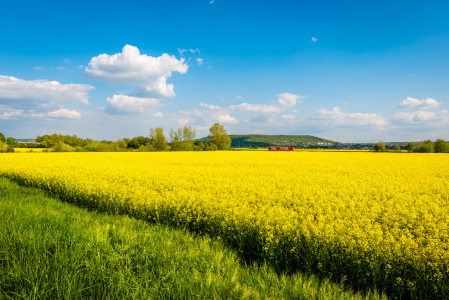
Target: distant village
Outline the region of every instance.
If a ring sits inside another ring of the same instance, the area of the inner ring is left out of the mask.
[[[274,143],[274,145],[278,146],[291,147],[309,149],[332,149],[363,150],[368,150],[372,149],[378,143],[325,143],[321,142],[315,143],[294,143],[296,142],[290,143],[286,142],[284,143]],[[405,150],[407,143],[385,143],[387,149],[394,149],[395,146],[399,146],[401,150]]]

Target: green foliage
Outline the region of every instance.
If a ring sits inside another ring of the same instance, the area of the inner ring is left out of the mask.
[[[199,142],[197,141],[195,142],[194,143],[194,151],[204,151],[205,147],[206,146],[202,143],[204,142],[199,141]]]
[[[194,150],[195,144],[194,146],[195,141],[196,133],[195,129],[190,126],[184,126],[184,128],[178,128],[177,131],[171,129],[169,134],[171,149],[173,151],[190,151]]]
[[[447,143],[442,139],[437,139],[434,144],[434,152],[437,153],[449,153],[449,144]]]
[[[61,141],[58,141],[56,145],[51,148],[53,152],[71,152],[75,151],[75,148]]]
[[[1,131],[0,133],[0,142],[1,142],[5,143],[6,141],[6,139],[3,133]]]
[[[163,132],[163,128],[162,127],[158,127],[154,129],[150,127],[149,138],[150,140],[154,150],[157,151],[167,151],[168,149],[168,143],[166,138]]]
[[[202,150],[207,151],[217,151],[218,149],[217,145],[216,145],[212,143],[207,143],[204,145],[204,149]]]
[[[13,137],[8,137],[6,140],[6,142],[9,146],[13,148],[17,148],[19,144],[15,140]]]
[[[377,152],[381,152],[385,151],[386,147],[385,143],[384,143],[381,141],[379,141],[378,144],[377,143],[374,147],[374,151]]]
[[[224,126],[219,124],[220,123],[216,123],[211,126],[210,130],[210,134],[209,137],[212,142],[216,146],[218,150],[225,150],[230,149],[232,141],[230,137],[228,136],[226,131],[224,128]]]
[[[15,151],[14,147],[10,146],[8,146],[6,150],[6,153],[14,153]]]
[[[4,142],[0,141],[0,153],[5,153],[7,151],[8,145]]]
[[[401,147],[399,145],[395,145],[393,148],[393,151],[396,152],[401,152]]]
[[[128,139],[126,138],[122,140],[127,143],[127,147],[133,149],[137,149],[142,146],[146,146],[146,145],[151,143],[151,139],[148,137],[139,136],[135,137],[131,138],[133,139]]]
[[[128,148],[128,146],[127,142],[123,139],[120,139],[116,141],[118,147],[123,150]]]
[[[37,135],[36,140],[36,142],[41,142],[41,143],[45,141],[50,139],[50,136],[49,135],[45,135],[41,136]]]
[[[406,146],[406,150],[409,152],[413,152],[415,147],[415,144],[411,142],[409,142]]]
[[[423,140],[425,141],[421,141],[419,145],[415,147],[414,152],[421,153],[433,153],[434,151],[434,145],[431,140]]]

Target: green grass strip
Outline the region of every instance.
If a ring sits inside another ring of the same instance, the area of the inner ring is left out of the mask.
[[[150,224],[124,216],[115,216],[88,211],[50,197],[40,190],[20,186],[4,178],[0,178],[0,299],[269,299],[379,299],[373,294],[362,296],[343,289],[342,285],[300,275],[279,275],[266,265],[242,266],[235,251],[227,249],[219,240],[195,236],[190,233],[158,225]]]

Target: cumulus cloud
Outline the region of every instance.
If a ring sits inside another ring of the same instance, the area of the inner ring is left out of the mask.
[[[247,112],[251,112],[267,114],[272,114],[279,113],[287,109],[292,107],[298,103],[300,103],[300,99],[304,98],[304,96],[288,93],[277,94],[278,99],[277,100],[277,104],[272,105],[256,104],[243,103],[239,105],[231,105],[229,108],[232,110]]]
[[[278,99],[278,101],[282,106],[291,107],[302,101],[298,100],[306,97],[289,93],[283,93],[277,95]]]
[[[147,96],[159,98],[163,97],[168,98],[170,98],[175,97],[174,86],[173,84],[166,84],[166,78],[164,77],[159,77],[159,78],[152,82],[144,86],[138,86],[136,89],[136,95],[139,96],[143,97]]]
[[[201,58],[197,58],[196,61],[198,66],[201,66],[204,62],[205,61]]]
[[[5,104],[7,104],[14,108],[22,109],[25,108],[32,108],[36,109],[45,107],[46,108],[58,106],[67,102],[81,102],[88,105],[88,92],[94,89],[93,86],[85,84],[62,84],[56,81],[38,80],[27,81],[13,77],[5,76],[0,76],[0,100]]]
[[[407,97],[407,98],[400,102],[400,107],[413,108],[419,108],[424,110],[435,109],[439,108],[441,102],[439,102],[431,98],[429,98],[421,100],[415,98],[409,97]]]
[[[4,113],[0,114],[0,119],[9,119],[22,115],[23,111],[24,110],[14,110],[7,112],[2,112]]]
[[[40,70],[44,69],[44,68],[40,66],[37,66],[32,69],[36,70]]]
[[[432,123],[449,122],[449,113],[447,110],[443,110],[437,113],[426,111],[417,111],[408,113],[404,112],[397,113],[393,118],[396,121],[403,123]]]
[[[313,42],[317,42],[318,39],[316,37],[312,37],[310,41]]]
[[[138,48],[130,45],[125,45],[121,53],[117,53],[113,55],[103,54],[92,58],[88,65],[85,69],[85,73],[88,77],[99,80],[103,80],[111,84],[116,84],[138,86],[138,90],[139,96],[154,97],[175,97],[172,84],[166,84],[167,78],[171,77],[173,72],[178,72],[182,74],[187,73],[188,67],[183,57],[179,60],[174,56],[169,55],[165,53],[158,57],[149,56],[145,54],[141,54]]]
[[[75,110],[71,110],[61,107],[60,109],[49,112],[48,115],[49,117],[61,119],[80,119],[81,117],[81,113]]]
[[[161,112],[157,112],[157,113],[153,115],[158,118],[162,118],[163,116]]]
[[[106,101],[110,104],[105,108],[105,112],[111,114],[137,114],[144,113],[147,108],[155,108],[159,102],[159,100],[154,98],[143,98],[124,95],[119,95],[115,94],[112,98],[108,97]]]
[[[63,66],[57,66],[56,68],[60,71],[66,70],[65,69],[65,67]]]
[[[339,107],[335,107],[330,110],[322,109],[316,111],[309,119],[318,120],[328,125],[341,126],[365,126],[382,127],[388,125],[388,122],[386,118],[380,115],[374,113],[370,114],[364,113],[348,113],[341,111]]]
[[[238,121],[235,117],[231,117],[229,114],[225,114],[217,117],[218,122],[224,124],[234,124],[238,123]]]
[[[283,109],[277,106],[273,105],[253,104],[245,103],[243,103],[239,105],[231,105],[229,109],[234,110],[246,112],[269,113],[277,113],[282,112]]]
[[[205,108],[209,110],[217,110],[221,108],[218,106],[211,105],[203,103],[201,103],[200,106]]]
[[[287,119],[288,119],[292,120],[296,118],[294,115],[283,115],[282,118]]]

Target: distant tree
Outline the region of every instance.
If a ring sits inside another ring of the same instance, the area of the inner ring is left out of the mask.
[[[4,142],[0,141],[0,153],[5,153],[7,151],[8,145]]]
[[[419,145],[416,148],[415,146],[414,152],[423,153],[433,153],[434,151],[434,145],[431,140],[424,140],[426,141],[421,141]]]
[[[406,145],[406,149],[408,152],[412,152],[414,150],[415,146],[415,144],[411,142],[410,142]]]
[[[150,143],[151,143],[151,139],[147,137],[139,136],[135,137],[131,138],[133,139],[124,139],[125,142],[127,142],[127,146],[128,148],[137,149],[141,146],[145,146]]]
[[[163,133],[163,129],[162,127],[158,127],[154,129],[150,127],[149,137],[152,143],[152,145],[155,151],[167,151],[168,149],[168,143],[166,138],[164,134]]]
[[[393,149],[395,152],[401,152],[401,147],[399,145],[395,145]]]
[[[190,151],[194,150],[196,133],[195,129],[190,126],[184,126],[184,128],[178,128],[177,131],[171,129],[169,135],[170,142],[171,146],[171,150],[176,151]]]
[[[60,141],[56,143],[56,145],[51,148],[53,151],[54,152],[71,152],[75,151],[75,148],[67,144],[62,141]]]
[[[9,144],[7,145],[13,148],[17,148],[19,145],[15,140],[13,137],[9,137],[6,139],[6,143]]]
[[[6,138],[3,133],[0,132],[0,142],[6,143],[4,142],[6,142]]]
[[[442,139],[437,139],[434,144],[434,152],[437,153],[449,153],[449,144],[447,143]]]
[[[374,151],[376,152],[380,152],[385,151],[386,147],[385,143],[384,143],[381,141],[379,141],[377,145],[374,146]]]
[[[45,141],[50,139],[50,136],[49,135],[45,135],[41,136],[37,135],[36,140],[36,141],[41,143]]]
[[[120,139],[116,141],[117,146],[121,149],[126,149],[128,146],[127,142],[123,139]]]
[[[203,142],[201,141],[197,142],[195,142],[194,150],[197,151],[204,151],[205,146]]]
[[[219,150],[225,150],[230,148],[231,144],[231,139],[227,134],[226,129],[225,131],[224,126],[219,124],[220,123],[216,123],[211,126],[210,130],[210,134],[209,138],[217,148]]]

